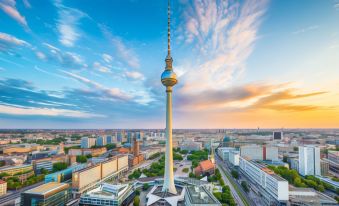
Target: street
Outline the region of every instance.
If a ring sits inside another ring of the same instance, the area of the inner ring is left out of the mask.
[[[248,205],[255,206],[255,203],[249,198],[248,197],[246,193],[242,188],[240,184],[232,179],[228,179],[228,177],[231,178],[233,178],[230,170],[224,162],[216,155],[216,161],[218,169],[219,169],[226,184],[228,184],[235,199],[239,206],[240,205]],[[233,184],[230,182],[231,180],[233,183]],[[241,194],[243,198],[240,197]],[[225,173],[227,173],[227,177],[226,175]],[[233,187],[237,187],[237,189],[235,188]]]
[[[23,188],[13,192],[11,194],[3,196],[0,199],[0,205],[5,205],[7,204],[12,205],[14,204],[14,200],[19,197],[20,197],[20,194],[25,191],[41,185],[44,184],[44,181],[37,183]]]

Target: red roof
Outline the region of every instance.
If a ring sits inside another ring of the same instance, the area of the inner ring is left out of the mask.
[[[199,166],[202,172],[207,171],[213,169],[214,169],[215,165],[209,160],[205,160],[205,161],[200,162],[198,168]]]
[[[6,182],[0,179],[0,184],[5,184]]]

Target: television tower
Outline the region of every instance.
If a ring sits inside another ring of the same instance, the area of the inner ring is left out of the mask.
[[[172,133],[172,88],[177,82],[177,77],[173,70],[172,65],[173,60],[171,56],[170,39],[170,0],[168,0],[168,52],[165,60],[166,64],[165,70],[161,76],[161,80],[162,84],[166,87],[166,92],[167,96],[166,99],[166,143],[165,164],[165,168],[164,181],[162,189],[163,192],[168,192],[173,194],[177,193],[174,183],[173,164],[173,156]]]

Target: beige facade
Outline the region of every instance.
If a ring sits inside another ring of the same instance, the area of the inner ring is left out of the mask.
[[[6,182],[2,180],[0,180],[0,196],[5,195],[7,192],[7,182]]]

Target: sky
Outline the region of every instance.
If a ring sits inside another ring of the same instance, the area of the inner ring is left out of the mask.
[[[171,42],[174,71],[178,74],[178,83],[173,90],[173,128],[339,128],[339,0],[171,0]],[[165,128],[165,88],[161,85],[160,76],[164,69],[167,50],[167,0],[45,0],[0,0],[0,128]]]

